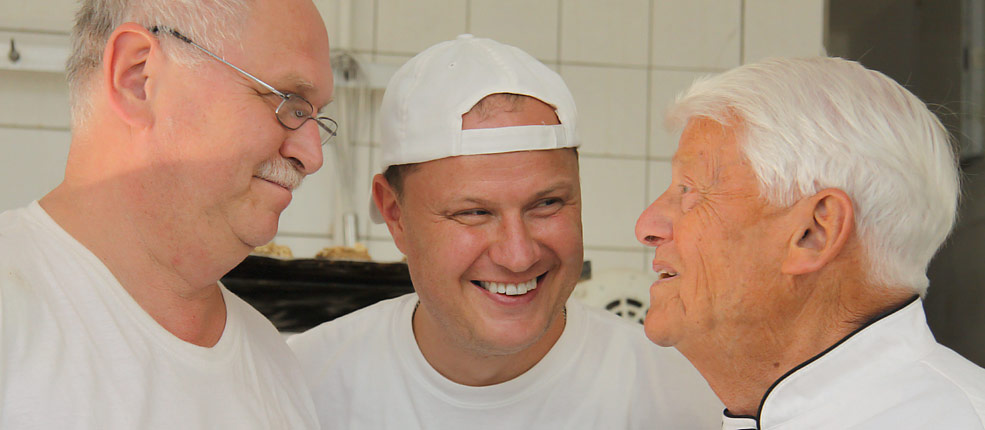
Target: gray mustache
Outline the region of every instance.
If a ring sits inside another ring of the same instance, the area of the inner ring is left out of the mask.
[[[256,169],[255,176],[282,186],[292,191],[299,187],[305,175],[298,170],[292,163],[285,159],[281,158],[275,158],[264,162]]]

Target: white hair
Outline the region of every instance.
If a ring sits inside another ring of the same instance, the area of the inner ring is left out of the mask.
[[[825,188],[840,188],[853,200],[857,232],[865,254],[869,283],[890,287],[904,287],[924,296],[929,283],[926,274],[928,264],[953,227],[960,189],[958,168],[947,130],[922,101],[887,76],[845,59],[817,57],[801,59],[777,58],[737,68],[716,76],[700,79],[679,96],[667,115],[669,127],[681,129],[691,117],[706,117],[725,126],[737,126],[740,147],[759,180],[761,195],[771,204],[786,207]]]
[[[155,26],[172,28],[211,50],[220,54],[223,43],[237,39],[253,0],[83,0],[72,31],[72,52],[66,65],[73,126],[84,126],[91,107],[90,94],[95,77],[101,69],[103,52],[110,35],[119,25],[129,22],[135,22],[149,29]],[[176,61],[185,64],[191,64],[203,58],[198,52],[182,49],[169,49]],[[167,49],[178,42],[169,37],[161,37],[161,45]]]

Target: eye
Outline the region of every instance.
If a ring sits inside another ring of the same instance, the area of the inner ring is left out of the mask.
[[[540,216],[550,216],[558,212],[564,205],[564,200],[560,198],[553,198],[547,198],[537,201],[535,205],[531,208],[531,213]]]
[[[302,119],[307,117],[307,115],[303,110],[299,109],[295,109],[293,112],[294,116],[299,119]]]
[[[690,186],[682,184],[681,184],[678,186],[681,194],[686,194],[693,190],[692,189]]]
[[[480,216],[489,215],[491,212],[481,209],[471,209],[467,210],[458,212],[453,216]]]
[[[455,212],[448,216],[448,218],[462,224],[472,226],[481,224],[488,220],[492,214],[490,211],[484,209],[477,208],[473,209],[469,209]]]

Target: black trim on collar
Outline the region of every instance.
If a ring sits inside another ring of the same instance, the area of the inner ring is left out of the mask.
[[[733,416],[733,417],[750,418],[754,419],[756,423],[757,429],[761,428],[761,424],[760,420],[767,397],[780,382],[802,368],[817,360],[829,352],[836,348],[861,331],[886,317],[895,313],[908,306],[919,299],[920,295],[914,295],[913,297],[902,304],[878,315],[823,351],[798,365],[788,371],[779,378],[767,389],[762,398],[755,417],[751,417],[746,415]],[[728,414],[727,407],[724,413]]]

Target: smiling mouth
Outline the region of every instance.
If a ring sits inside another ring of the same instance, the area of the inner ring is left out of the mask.
[[[664,280],[673,278],[678,276],[678,274],[679,273],[664,269],[657,272],[658,281],[659,280]]]
[[[527,281],[519,283],[507,283],[472,280],[473,284],[490,292],[491,293],[502,294],[509,296],[516,296],[523,295],[537,288],[539,282],[545,277],[547,272]]]

